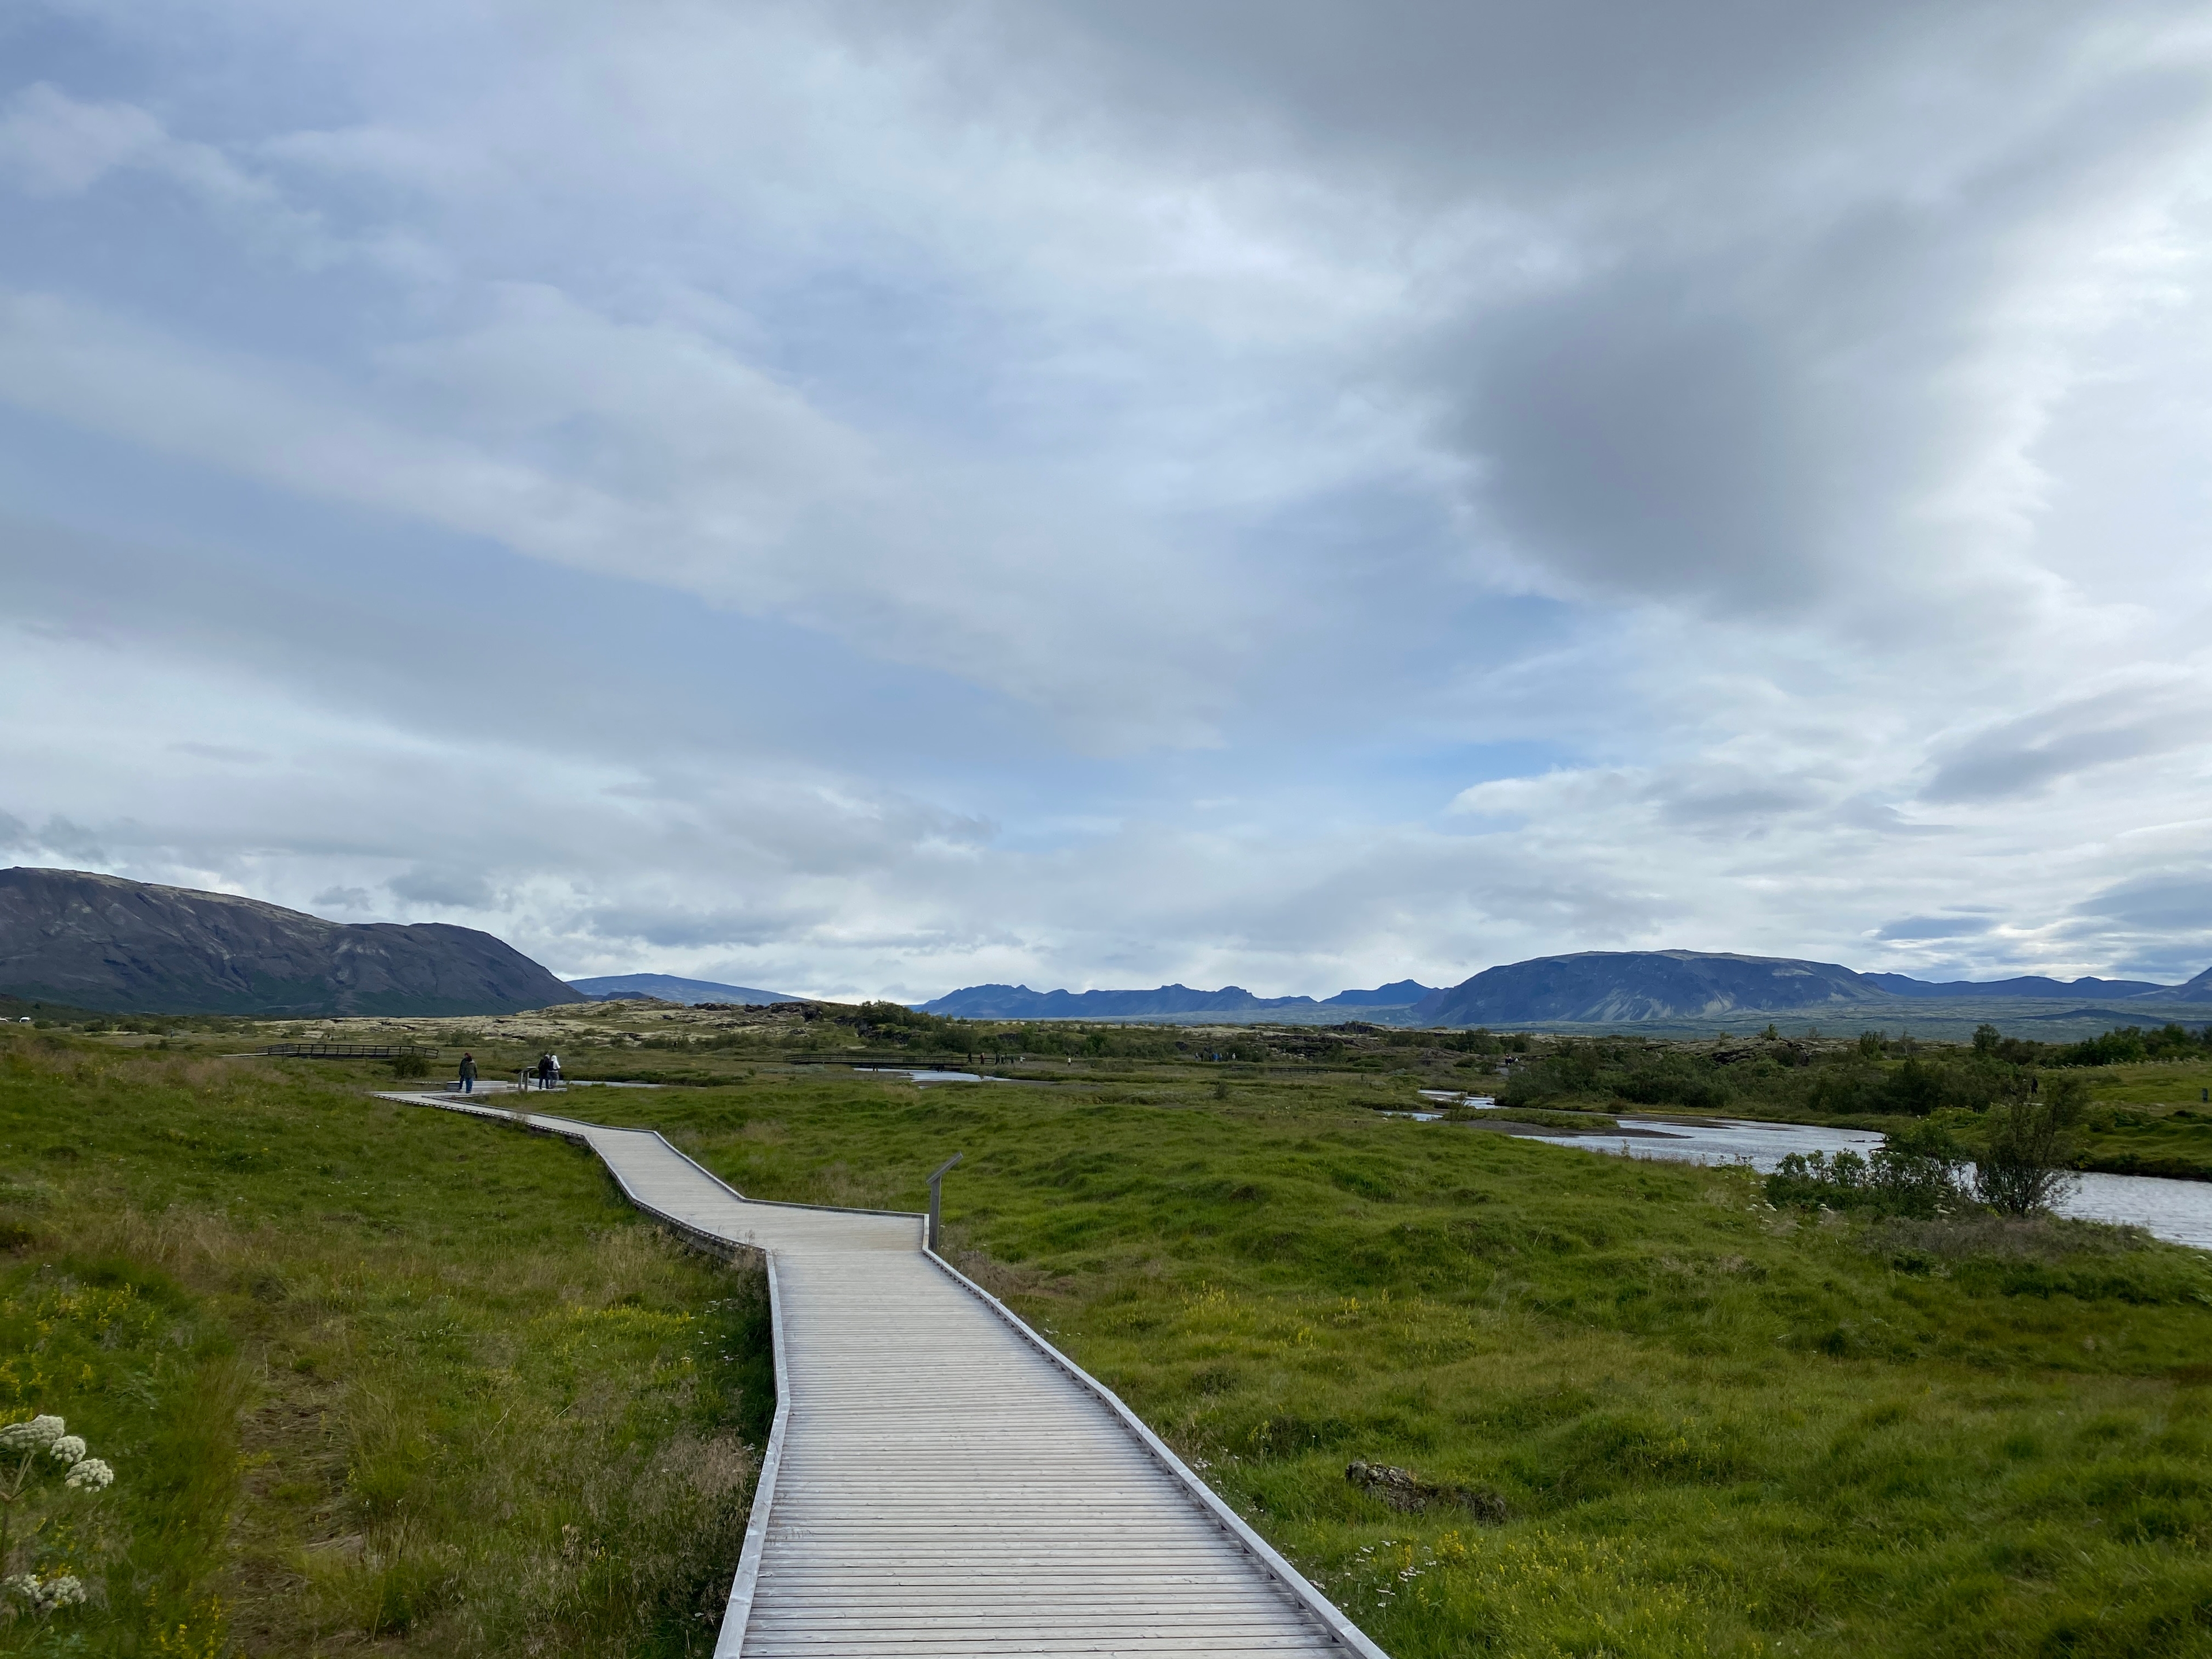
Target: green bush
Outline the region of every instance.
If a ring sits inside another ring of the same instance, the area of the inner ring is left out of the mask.
[[[1889,1138],[1868,1158],[1845,1149],[1829,1159],[1820,1153],[1787,1155],[1765,1183],[1769,1203],[1925,1218],[1973,1206],[1962,1178],[1966,1156],[1947,1133],[1930,1126],[1917,1126],[1913,1132]]]
[[[1982,1200],[2002,1213],[2018,1216],[2048,1211],[2070,1184],[2069,1170],[2075,1150],[2075,1132],[2084,1115],[2089,1093],[2087,1081],[2077,1077],[2051,1078],[2049,1087],[2034,1096],[2009,1101],[1990,1109],[1986,1146],[1978,1168],[1976,1189]]]

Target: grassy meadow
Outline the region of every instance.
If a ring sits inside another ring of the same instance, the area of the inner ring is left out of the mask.
[[[1381,1116],[1461,1064],[1455,1054],[1382,1073],[1099,1058],[1027,1066],[1034,1084],[933,1085],[749,1054],[576,1054],[571,1072],[684,1068],[700,1086],[569,1092],[555,1110],[655,1127],[757,1196],[919,1209],[927,1171],[962,1151],[945,1191],[950,1254],[1116,1389],[1398,1659],[1451,1655],[2155,1655],[2212,1652],[2212,1258],[2085,1223],[1873,1220],[1775,1211],[1742,1174],[1607,1158],[1463,1127]],[[3,1405],[61,1411],[116,1462],[102,1610],[78,1610],[103,1652],[696,1652],[740,1534],[747,1455],[769,1404],[757,1293],[731,1271],[677,1254],[624,1212],[594,1164],[560,1142],[369,1100],[392,1077],[377,1064],[237,1060],[19,1037],[0,1068],[0,1169],[7,1172]],[[2173,1079],[2111,1066],[2095,1081],[2113,1110],[2180,1104]],[[84,1335],[53,1307],[121,1288],[140,1323]],[[1346,1478],[1354,1460],[1407,1471],[1431,1501],[1408,1513]]]
[[[628,1209],[595,1164],[564,1144],[367,1098],[360,1078],[299,1066],[123,1051],[10,1032],[0,1053],[0,1418],[57,1413],[116,1469],[114,1486],[43,1532],[17,1568],[76,1572],[93,1588],[88,1605],[0,1626],[0,1650],[154,1656],[393,1654],[689,1655],[709,1652],[742,1533],[757,1447],[773,1404],[759,1278],[681,1252]]]
[[[918,1206],[923,1175],[954,1149],[967,1156],[946,1184],[953,1255],[1118,1390],[1399,1659],[1450,1655],[2185,1654],[2212,1647],[2212,1259],[2112,1229],[2059,1222],[1824,1223],[1771,1210],[1740,1175],[1601,1158],[1451,1126],[1376,1118],[1357,1085],[1245,1087],[912,1085],[763,1073],[713,1090],[589,1097],[597,1115],[654,1123],[750,1194],[816,1201]],[[1401,1514],[1346,1480],[1352,1459],[1399,1467],[1459,1499]]]

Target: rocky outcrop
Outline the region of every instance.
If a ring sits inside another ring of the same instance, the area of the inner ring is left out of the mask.
[[[103,1012],[270,1015],[496,1013],[575,1001],[575,995],[548,970],[488,933],[444,924],[339,924],[256,900],[71,871],[15,867],[0,872],[0,993]]]
[[[1403,1468],[1356,1461],[1347,1466],[1346,1481],[1391,1508],[1403,1513],[1422,1513],[1437,1509],[1461,1509],[1479,1521],[1498,1525],[1511,1517],[1503,1497],[1486,1488],[1467,1488],[1431,1483]]]

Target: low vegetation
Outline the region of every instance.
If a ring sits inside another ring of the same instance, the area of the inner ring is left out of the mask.
[[[743,1189],[765,1197],[916,1208],[926,1173],[955,1149],[966,1158],[947,1185],[948,1236],[957,1260],[1120,1391],[1396,1656],[1499,1654],[2185,1654],[2212,1642],[2212,1261],[2123,1229],[1989,1214],[1826,1213],[1771,1205],[1752,1175],[1608,1158],[1441,1124],[1376,1118],[1356,1080],[1139,1095],[1131,1087],[948,1085],[761,1071],[715,1089],[593,1099],[595,1114],[656,1124]]]
[[[97,1051],[24,1032],[0,1046],[0,1423],[58,1415],[112,1468],[112,1487],[33,1533],[15,1526],[0,1572],[83,1586],[82,1602],[44,1608],[14,1595],[0,1650],[195,1656],[340,1653],[673,1655],[709,1652],[743,1527],[756,1446],[772,1405],[757,1277],[680,1252],[626,1207],[595,1164],[562,1144],[368,1099],[355,1075],[172,1054]]]
[[[1887,1039],[1742,1039],[1698,1045],[1324,1031],[1288,1059],[1269,1033],[1096,1033],[1164,1054],[1052,1051],[1013,1029],[995,1068],[1026,1082],[930,1087],[817,1062],[936,1042],[944,1034],[883,1014],[866,1029],[788,1012],[725,1031],[632,1006],[594,1012],[606,1042],[560,1042],[570,1076],[660,1074],[699,1086],[572,1094],[564,1109],[659,1127],[742,1189],[763,1197],[919,1209],[927,1171],[962,1151],[945,1196],[955,1257],[1126,1397],[1398,1659],[1453,1654],[2186,1654],[2212,1649],[2212,1258],[2121,1229],[1996,1212],[1966,1164],[2045,1168],[2141,1119],[2182,1134],[2202,1057],[2086,1065]],[[677,1255],[624,1213],[587,1159],[556,1142],[370,1102],[387,1063],[203,1060],[218,1036],[21,1036],[0,1077],[8,1194],[7,1415],[50,1409],[124,1455],[80,1555],[94,1600],[57,1613],[118,1652],[239,1650],[674,1653],[699,1649],[735,1546],[746,1462],[767,1403],[757,1306],[729,1271]],[[1802,1164],[1784,1179],[1609,1158],[1401,1115],[1438,1088],[1475,1087],[1577,1127],[1627,1111],[1721,1111],[1867,1124],[1896,1132],[1875,1159]],[[138,1311],[64,1351],[46,1302],[113,1287]],[[491,1078],[535,1056],[542,1030],[489,1020],[463,1036]],[[58,1383],[77,1353],[101,1385]]]

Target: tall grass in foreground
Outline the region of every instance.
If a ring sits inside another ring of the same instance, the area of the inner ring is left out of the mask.
[[[595,1110],[662,1127],[742,1188],[762,1196],[919,1207],[926,1173],[956,1148],[967,1158],[945,1188],[949,1239],[960,1261],[1125,1396],[1399,1659],[1465,1655],[2176,1655],[2212,1652],[2212,1259],[2111,1227],[2000,1218],[1869,1220],[1775,1212],[1747,1175],[1606,1158],[1450,1125],[1382,1121],[1351,1106],[1358,1091],[1248,1086],[1225,1103],[1196,1093],[1109,1100],[1080,1091],[782,1079],[766,1073],[728,1088],[593,1102]],[[1437,1498],[1410,1513],[1346,1475],[1353,1459],[1405,1470]]]
[[[99,1534],[67,1540],[94,1593],[92,1603],[56,1615],[44,1638],[117,1655],[325,1654],[361,1650],[433,1654],[674,1655],[709,1651],[740,1540],[757,1442],[772,1402],[758,1279],[682,1253],[635,1217],[585,1154],[508,1128],[377,1103],[314,1077],[213,1061],[76,1052],[35,1038],[0,1048],[0,1419],[60,1412],[114,1462]],[[0,1651],[21,1650],[37,1632],[24,1620],[0,1632]]]

